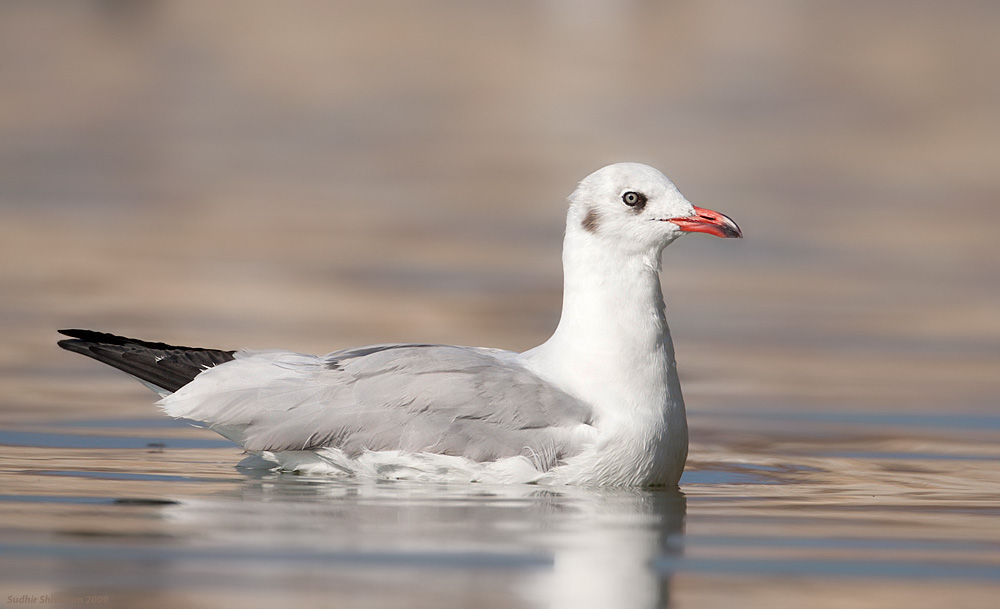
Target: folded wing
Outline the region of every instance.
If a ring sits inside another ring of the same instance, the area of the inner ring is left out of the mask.
[[[251,451],[293,451],[331,447],[354,457],[366,451],[398,450],[462,456],[481,463],[518,455],[528,457],[539,470],[546,471],[566,457],[575,454],[590,437],[591,408],[540,378],[522,366],[509,351],[434,345],[381,345],[332,353],[322,357],[283,352],[238,352],[234,361],[211,368],[159,403],[168,414],[202,422]]]

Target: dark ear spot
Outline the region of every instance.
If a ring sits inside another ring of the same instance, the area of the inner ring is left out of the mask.
[[[600,222],[600,217],[596,209],[590,208],[582,222],[582,228],[588,232],[596,233]]]

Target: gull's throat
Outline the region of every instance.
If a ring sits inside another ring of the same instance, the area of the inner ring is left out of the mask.
[[[672,346],[664,313],[664,304],[659,278],[659,251],[638,255],[615,254],[587,242],[592,236],[569,230],[564,243],[564,288],[562,312],[558,327],[546,344],[524,354],[527,360],[537,363],[539,374],[550,375],[572,393],[588,401],[602,401],[599,396],[608,395],[610,401],[635,403],[631,396],[608,394],[623,393],[636,389],[629,382],[639,376],[654,377],[665,383],[667,362],[673,359]]]

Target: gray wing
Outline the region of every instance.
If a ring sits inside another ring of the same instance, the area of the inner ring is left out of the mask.
[[[238,354],[236,361],[207,370],[196,381],[161,402],[168,413],[203,421],[251,451],[287,451],[334,447],[353,457],[365,451],[397,450],[461,456],[481,462],[522,455],[544,471],[579,449],[580,426],[589,426],[592,414],[590,407],[538,377],[517,362],[513,353],[494,350],[438,345],[382,345],[332,353],[322,358],[281,352]]]

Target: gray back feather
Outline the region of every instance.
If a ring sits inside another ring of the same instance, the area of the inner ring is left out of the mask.
[[[239,428],[239,439],[248,450],[274,452],[334,447],[353,457],[365,451],[397,450],[462,456],[480,462],[521,455],[529,458],[543,472],[576,451],[573,430],[591,422],[591,408],[538,377],[514,360],[515,353],[496,350],[436,345],[381,345],[331,353],[323,358],[286,353],[238,354],[236,361],[204,373],[207,379],[229,367],[234,375],[241,364],[266,356],[273,365],[288,368],[277,378],[242,392],[227,391],[228,399],[210,398],[214,405],[208,410],[205,399],[185,416],[205,421],[216,428]],[[185,401],[183,390],[173,397]],[[172,397],[164,401],[170,413]],[[257,401],[247,405],[247,398]]]

